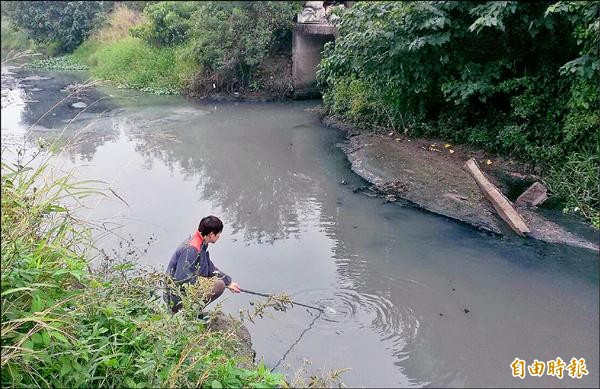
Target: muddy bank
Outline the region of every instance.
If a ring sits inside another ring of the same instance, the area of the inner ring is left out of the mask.
[[[236,339],[236,344],[237,346],[235,351],[236,357],[236,361],[239,367],[250,369],[254,366],[256,353],[252,346],[251,336],[245,325],[241,322],[219,311],[208,318],[207,323],[207,330],[215,332],[221,332],[229,338]]]
[[[395,133],[361,133],[351,126],[333,118],[323,117],[322,121],[324,125],[344,131],[347,136],[347,141],[339,146],[347,156],[352,165],[352,170],[371,183],[376,191],[386,196],[388,200],[393,201],[397,198],[405,199],[425,210],[464,222],[477,228],[496,234],[512,234],[512,232],[496,213],[492,205],[484,196],[471,176],[462,168],[465,161],[472,157],[478,160],[482,169],[496,186],[509,196],[506,177],[527,182],[540,178],[533,174],[524,173],[522,164],[490,156],[479,150],[471,149],[467,146],[457,146],[435,139],[408,138]],[[537,209],[520,207],[519,210],[531,231],[529,237],[551,243],[559,243],[599,251],[598,241],[591,242],[569,231],[542,215]]]

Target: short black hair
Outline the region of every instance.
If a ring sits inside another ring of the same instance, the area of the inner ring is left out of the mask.
[[[199,224],[198,230],[202,236],[208,236],[211,232],[217,234],[221,233],[223,229],[223,224],[221,220],[213,215],[202,218]]]

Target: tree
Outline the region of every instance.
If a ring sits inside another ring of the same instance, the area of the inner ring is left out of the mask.
[[[55,46],[56,52],[69,52],[75,49],[92,31],[96,24],[112,4],[101,1],[10,1],[5,7],[6,13],[18,26],[27,31],[30,37],[39,43]]]

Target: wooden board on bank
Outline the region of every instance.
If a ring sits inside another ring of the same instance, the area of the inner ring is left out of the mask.
[[[487,179],[479,167],[475,159],[471,158],[465,163],[464,168],[470,173],[485,196],[491,203],[502,219],[518,234],[525,237],[530,231],[521,216],[506,197]]]

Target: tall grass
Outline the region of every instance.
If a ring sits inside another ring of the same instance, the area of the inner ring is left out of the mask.
[[[115,42],[105,43],[96,41],[87,42],[73,54],[78,58],[82,59],[90,65],[91,73],[98,78],[110,80],[122,86],[166,93],[176,93],[185,87],[198,67],[190,61],[186,61],[177,48],[164,48],[158,49],[149,45],[138,38],[127,37]]]
[[[564,211],[568,213],[579,213],[591,222],[593,226],[600,229],[600,182],[599,178],[600,172],[600,147],[596,146],[595,150],[590,148],[571,154],[564,163],[551,169],[545,181],[553,195],[561,199],[565,205]]]
[[[133,10],[122,4],[116,6],[108,16],[106,23],[99,29],[92,34],[91,39],[97,41],[107,43],[115,42],[129,36],[129,29],[138,24],[146,22],[143,13],[136,10]]]

